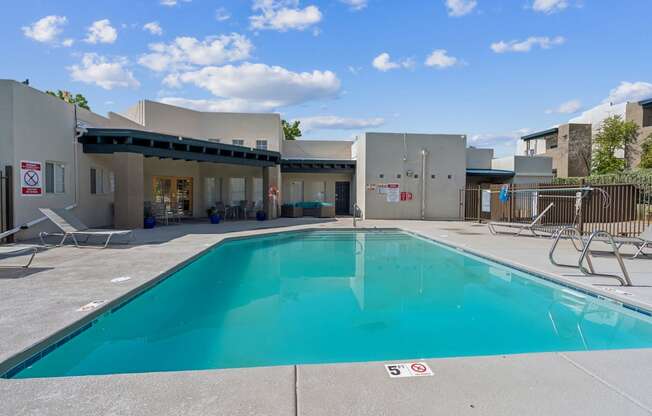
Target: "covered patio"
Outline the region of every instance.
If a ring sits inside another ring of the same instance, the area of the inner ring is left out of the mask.
[[[280,153],[271,151],[224,144],[204,140],[129,129],[89,128],[79,140],[83,147],[83,152],[105,159],[105,165],[111,167],[111,186],[114,190],[114,227],[119,228],[142,228],[144,211],[146,207],[167,223],[187,218],[205,218],[207,209],[214,207],[227,219],[246,219],[259,210],[263,210],[269,218],[277,218],[279,201],[267,197],[269,188],[280,189]]]

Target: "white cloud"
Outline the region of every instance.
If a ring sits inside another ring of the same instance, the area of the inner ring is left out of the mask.
[[[339,0],[343,3],[346,4],[353,10],[361,10],[367,7],[368,3],[368,0]]]
[[[649,98],[652,98],[652,84],[647,82],[632,82],[622,81],[617,87],[611,90],[608,97],[602,102],[616,104],[628,101],[638,101]]]
[[[413,68],[415,64],[413,59],[408,58],[404,59],[399,62],[395,62],[391,60],[391,57],[388,53],[384,52],[374,58],[372,62],[372,66],[378,70],[384,72],[395,69],[402,68]]]
[[[127,69],[128,62],[126,58],[119,57],[112,60],[95,53],[84,54],[80,65],[71,65],[68,69],[73,80],[89,84],[94,84],[108,90],[118,87],[131,87],[136,89],[140,84],[134,77],[132,72]]]
[[[67,38],[63,40],[62,45],[65,47],[70,47],[74,44],[75,40],[71,38]]]
[[[458,58],[448,55],[447,50],[443,49],[437,49],[432,52],[427,58],[425,62],[425,66],[436,67],[442,69],[450,67],[459,64]]]
[[[160,4],[169,7],[176,6],[179,2],[179,0],[160,0]],[[192,0],[180,0],[180,1],[185,2],[189,2]]]
[[[477,5],[477,0],[444,0],[448,11],[448,15],[456,17],[463,16],[469,13],[474,10]]]
[[[231,14],[223,7],[221,7],[217,9],[215,13],[215,17],[217,21],[222,22],[230,19],[231,18]]]
[[[92,24],[88,29],[88,34],[85,40],[85,42],[93,44],[100,43],[106,43],[111,44],[115,42],[118,36],[117,31],[114,27],[112,27],[108,19],[103,19],[98,21],[93,22]]]
[[[63,26],[67,24],[67,18],[64,16],[50,15],[42,18],[28,26],[21,27],[25,36],[39,42],[55,44],[58,40],[58,35],[62,33],[63,29]]]
[[[204,67],[198,70],[173,75],[168,83],[169,86],[191,84],[209,91],[223,100],[210,101],[211,105],[227,106],[242,108],[252,108],[258,111],[268,111],[285,106],[295,105],[310,101],[336,97],[339,91],[341,84],[335,73],[330,71],[294,72],[278,66],[270,66],[263,64],[244,63],[238,66],[228,65],[219,67],[213,66]]]
[[[159,36],[163,34],[163,31],[159,23],[155,21],[151,22],[147,22],[143,27],[143,30],[147,30],[150,34],[155,35],[159,35]]]
[[[565,43],[566,39],[562,36],[558,36],[553,38],[547,37],[530,37],[523,41],[513,40],[508,42],[502,41],[492,43],[490,47],[495,53],[518,52],[520,53],[529,52],[533,47],[538,46],[543,49],[550,49],[551,47]]]
[[[550,109],[546,110],[546,114],[551,114],[555,113],[560,114],[572,114],[578,112],[582,107],[581,101],[576,99],[562,103],[558,107],[554,109]]]
[[[382,118],[368,118],[366,119],[350,118],[335,116],[315,116],[309,117],[300,118],[301,122],[301,126],[304,131],[321,130],[352,130],[363,129],[371,127],[377,127],[383,125],[386,121]]]
[[[179,37],[169,44],[161,43],[149,44],[151,53],[142,55],[138,62],[142,65],[157,72],[190,69],[194,66],[213,65],[218,65],[228,62],[233,62],[246,59],[250,56],[253,46],[247,37],[236,33],[214,37],[208,37],[201,41],[193,37]]]
[[[317,6],[312,5],[302,8],[299,5],[299,0],[254,0],[252,9],[260,14],[249,17],[252,29],[259,30],[275,30],[283,32],[290,30],[303,30],[320,22],[322,18],[321,12]]]
[[[568,0],[534,0],[531,8],[535,11],[544,13],[549,14],[566,9],[569,5]]]
[[[348,66],[347,68],[351,74],[352,73],[353,75],[357,75],[362,71],[362,67],[356,66]]]

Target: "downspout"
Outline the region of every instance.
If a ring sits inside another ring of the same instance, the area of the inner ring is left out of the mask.
[[[73,103],[74,111],[74,117],[73,140],[73,147],[74,169],[74,178],[75,182],[74,187],[74,196],[73,205],[77,207],[78,201],[78,186],[79,182],[78,159],[78,148],[77,143],[79,135],[78,128],[77,105]]]
[[[428,150],[422,148],[421,153],[421,185],[421,219],[425,221],[426,213],[425,215],[426,209],[426,165],[428,153]]]

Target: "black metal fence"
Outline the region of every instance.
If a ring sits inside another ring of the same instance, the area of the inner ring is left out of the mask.
[[[543,210],[552,205],[541,220],[541,226],[553,229],[563,225],[574,225],[583,233],[587,234],[597,230],[603,230],[617,236],[636,236],[652,224],[652,180],[642,180],[635,183],[584,183],[580,185],[557,185],[543,184],[509,185],[506,198],[500,199],[500,192],[503,185],[491,185],[484,188],[477,187],[463,189],[460,193],[460,217],[468,221],[503,221],[528,223],[534,220]],[[581,196],[578,200],[578,191]]]

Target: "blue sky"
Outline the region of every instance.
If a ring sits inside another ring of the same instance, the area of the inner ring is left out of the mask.
[[[0,78],[28,79],[38,89],[64,89],[85,94],[95,112],[121,111],[142,97],[207,110],[281,112],[285,118],[302,120],[307,138],[350,138],[363,131],[467,133],[470,145],[496,147],[498,155],[511,154],[517,136],[561,123],[600,103],[642,99],[652,95],[652,47],[649,30],[652,2],[645,0],[401,0],[241,0],[223,1],[207,0],[55,1],[22,0],[4,3],[4,16],[12,16],[0,26],[2,63]]]

